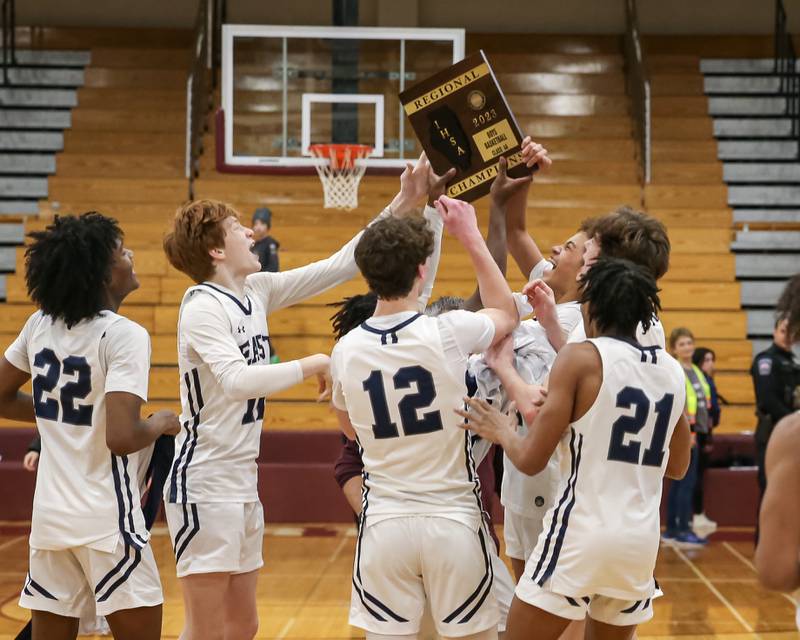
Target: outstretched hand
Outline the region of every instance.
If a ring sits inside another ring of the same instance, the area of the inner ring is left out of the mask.
[[[435,202],[434,205],[442,218],[445,227],[449,233],[463,243],[469,239],[474,239],[476,235],[482,239],[478,227],[476,214],[473,206],[469,203],[444,196],[440,196]]]
[[[432,166],[429,165],[428,180],[428,203],[431,207],[441,196],[445,195],[447,188],[447,183],[454,178],[457,172],[455,168],[451,168],[441,176],[434,173]]]
[[[522,193],[527,191],[532,181],[532,175],[528,175],[518,178],[512,178],[508,176],[508,162],[506,158],[501,156],[498,162],[498,173],[490,188],[490,195],[494,202],[502,207],[506,205],[512,198]]]
[[[482,399],[472,398],[463,399],[469,410],[454,409],[455,413],[464,418],[466,422],[458,425],[463,429],[471,431],[482,438],[494,443],[501,443],[504,438],[515,434],[517,422],[515,406],[512,402],[508,413],[503,413]]]
[[[530,168],[537,164],[540,173],[549,169],[552,164],[552,160],[548,155],[547,149],[540,144],[533,141],[530,136],[526,136],[522,142],[522,153],[526,166]]]
[[[429,187],[429,175],[431,171],[430,164],[424,151],[415,164],[407,163],[405,168],[400,177],[400,191],[392,202],[391,208],[394,214],[402,216],[418,205],[428,195]]]

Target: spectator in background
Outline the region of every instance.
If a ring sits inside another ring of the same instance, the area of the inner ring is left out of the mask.
[[[800,383],[800,367],[795,360],[792,351],[793,344],[796,340],[788,332],[789,321],[788,314],[779,310],[773,332],[773,341],[769,348],[756,355],[751,366],[750,373],[753,379],[756,401],[756,413],[758,420],[755,436],[759,488],[762,498],[766,487],[765,454],[775,424],[794,410],[794,391]]]
[[[709,414],[710,400],[710,389],[704,374],[692,361],[694,350],[694,336],[688,329],[680,327],[673,330],[669,338],[670,349],[675,357],[682,365],[686,378],[686,408],[687,418],[693,433],[693,443],[689,467],[683,479],[672,481],[668,496],[667,527],[662,539],[681,547],[699,547],[707,544],[707,539],[699,536],[690,528],[693,509],[693,499],[698,469],[698,457],[697,434],[709,434],[711,427]]]
[[[278,258],[279,243],[270,235],[272,214],[270,209],[266,208],[259,208],[255,210],[252,219],[252,227],[255,244],[252,250],[258,257],[261,264],[261,272],[279,272],[279,256]]]
[[[276,272],[280,271],[278,254],[279,242],[270,235],[272,215],[270,208],[256,208],[252,218],[252,227],[255,243],[251,251],[259,257],[262,272]],[[270,363],[274,364],[280,362],[274,343],[269,335],[267,338],[270,349]]]
[[[720,407],[720,399],[713,379],[715,368],[715,354],[713,350],[705,347],[697,347],[694,352],[692,360],[693,365],[700,370],[705,377],[710,393],[710,405],[708,409],[710,427],[708,433],[697,433],[698,460],[697,477],[693,496],[694,512],[692,527],[696,534],[705,537],[717,530],[717,523],[706,516],[704,506],[704,474],[709,465],[710,455],[713,449],[713,429],[719,425],[721,412]]]

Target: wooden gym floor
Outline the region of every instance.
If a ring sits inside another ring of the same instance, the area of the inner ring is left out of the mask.
[[[656,574],[666,594],[655,602],[655,619],[639,629],[639,640],[656,639],[704,640],[712,638],[780,640],[799,637],[794,625],[795,607],[787,596],[768,592],[759,587],[752,563],[752,542],[714,542],[702,550],[680,551],[662,545]],[[353,527],[333,526],[274,526],[268,526],[264,541],[265,566],[262,571],[258,589],[260,623],[259,638],[306,640],[364,637],[362,632],[347,625],[351,570],[355,539]],[[29,613],[17,606],[18,594],[27,570],[27,527],[6,523],[0,526],[0,640],[12,639],[27,619]],[[162,528],[153,535],[153,548],[160,568],[165,597],[163,638],[177,639],[183,623],[183,608],[168,535]]]

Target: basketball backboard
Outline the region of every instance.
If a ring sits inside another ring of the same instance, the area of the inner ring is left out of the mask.
[[[222,170],[271,172],[313,172],[313,160],[308,149],[309,145],[323,143],[357,143],[371,146],[374,150],[366,162],[368,170],[401,170],[407,161],[417,157],[421,150],[412,129],[408,126],[397,96],[400,91],[464,57],[464,29],[419,29],[364,27],[317,27],[224,25],[222,33],[222,117],[218,117],[217,145],[222,145]]]

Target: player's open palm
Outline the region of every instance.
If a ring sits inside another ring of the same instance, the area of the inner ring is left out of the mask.
[[[466,420],[466,423],[462,424],[462,428],[469,430],[482,438],[494,443],[501,443],[503,439],[513,435],[516,430],[517,419],[514,403],[512,403],[508,413],[503,413],[482,399],[472,398],[464,398],[468,408],[467,412],[456,408],[455,412]]]
[[[434,204],[441,196],[445,195],[447,188],[447,184],[456,174],[456,169],[451,167],[449,170],[442,175],[437,175],[431,166],[428,175],[428,203],[430,206],[434,206]]]
[[[442,218],[447,231],[461,242],[474,238],[476,235],[480,237],[480,232],[478,228],[476,214],[474,208],[471,204],[445,196],[442,196],[436,201],[435,206]]]
[[[501,157],[498,162],[498,173],[490,188],[490,194],[492,199],[500,206],[504,206],[514,197],[527,192],[528,188],[532,181],[532,176],[529,175],[518,178],[513,178],[509,177],[507,172],[508,166],[508,162],[505,157]]]
[[[542,145],[532,140],[529,135],[522,140],[522,156],[526,166],[530,168],[537,164],[539,172],[548,170],[552,164],[552,159],[549,157],[547,149]]]

